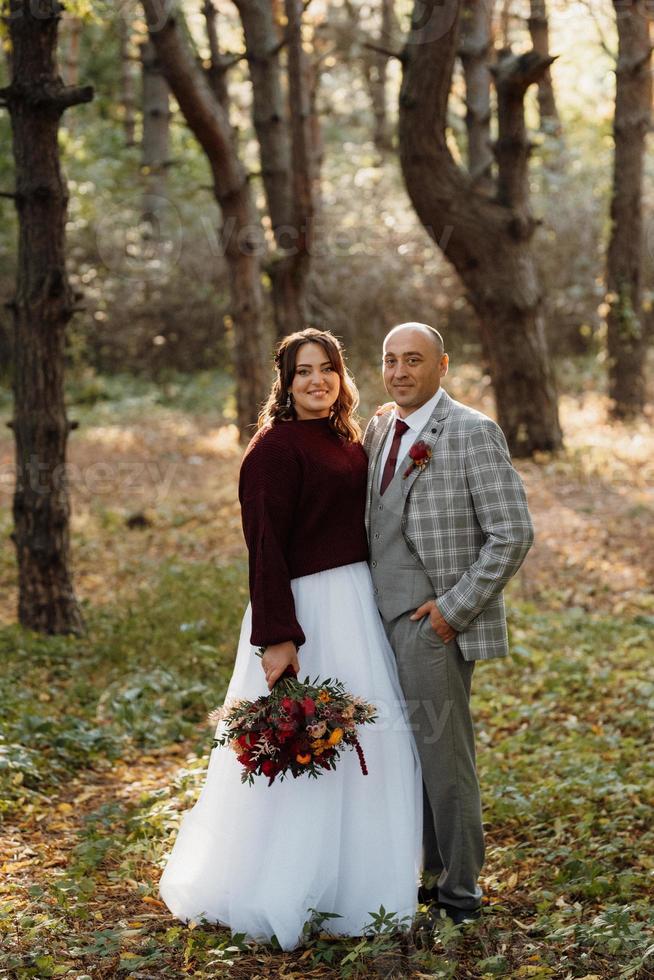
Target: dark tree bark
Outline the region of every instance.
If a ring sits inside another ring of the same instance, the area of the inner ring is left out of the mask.
[[[498,94],[502,102],[498,153],[501,199],[494,201],[475,191],[468,175],[457,166],[446,143],[447,108],[458,41],[461,0],[418,0],[403,57],[404,71],[400,100],[400,158],[408,193],[423,225],[458,271],[477,314],[491,360],[490,366],[499,420],[514,455],[528,455],[538,450],[557,450],[562,441],[553,373],[546,345],[541,296],[531,243],[536,223],[529,212],[526,165],[527,154],[522,99],[527,86],[538,79],[537,61],[543,71],[549,64],[532,53],[504,65],[498,79]]]
[[[262,180],[273,230],[292,228],[293,214],[290,138],[280,62],[280,38],[269,0],[235,0],[243,29],[252,91],[252,107],[253,123],[259,144]]]
[[[166,188],[166,170],[169,160],[169,140],[170,124],[169,89],[161,69],[154,45],[149,39],[141,44],[141,56],[143,72],[142,97],[143,119],[142,148],[142,166],[146,184],[143,199],[143,220],[156,225],[164,199]]]
[[[652,100],[650,18],[648,0],[614,0],[619,40],[614,128],[615,147],[610,239],[607,258],[607,300],[609,308],[607,319],[609,394],[613,401],[612,416],[622,419],[633,418],[641,413],[645,402],[644,358],[645,342],[641,288],[643,233],[642,199],[643,189],[643,168],[646,136],[651,124],[651,104]]]
[[[532,147],[528,137],[524,111],[524,97],[529,86],[537,82],[551,59],[544,59],[533,50],[519,56],[512,54],[508,48],[499,53],[497,64],[492,69],[497,92],[498,114],[498,140],[494,147],[498,168],[497,200],[500,204],[514,211],[515,219],[521,224],[525,238],[533,232],[534,224],[529,205],[528,163]]]
[[[122,111],[122,121],[125,138],[125,145],[132,148],[135,144],[136,107],[135,82],[136,71],[135,66],[136,57],[131,42],[131,24],[127,10],[121,9],[118,13],[119,54],[120,60],[120,103]]]
[[[162,70],[188,124],[204,150],[212,172],[214,193],[222,213],[221,243],[229,269],[237,393],[237,420],[242,439],[248,436],[250,427],[256,420],[261,402],[269,386],[268,356],[263,329],[263,299],[261,283],[260,254],[262,250],[261,230],[245,172],[235,151],[229,121],[223,108],[213,94],[204,74],[196,64],[192,53],[181,32],[182,15],[178,6],[166,0],[142,0],[152,40],[157,50]]]
[[[13,499],[14,539],[17,555],[19,591],[18,615],[21,625],[48,634],[83,632],[83,620],[74,592],[70,561],[70,502],[66,474],[66,447],[69,430],[75,425],[67,420],[64,396],[65,328],[74,311],[74,296],[67,275],[65,257],[65,225],[68,194],[58,158],[58,127],[64,109],[92,100],[92,87],[66,86],[58,74],[56,62],[57,34],[62,7],[56,2],[40,5],[35,16],[34,5],[26,0],[10,0],[9,28],[13,50],[11,84],[0,92],[0,100],[8,107],[11,119],[16,176],[15,200],[19,222],[17,294],[10,304],[14,324],[14,418],[11,423],[16,443],[16,486]]]
[[[538,86],[538,98],[540,127],[542,131],[558,136],[561,134],[561,124],[556,102],[550,69],[548,68],[539,79]],[[530,0],[530,15],[528,21],[533,50],[545,59],[550,58],[549,39],[549,27],[546,0]]]
[[[462,16],[459,54],[463,68],[466,90],[466,123],[468,139],[468,170],[477,188],[485,193],[491,193],[493,188],[492,177],[493,154],[491,146],[491,82],[490,65],[492,49],[492,21],[494,0],[465,0]]]
[[[252,90],[252,106],[253,122],[258,141],[262,180],[275,243],[275,253],[269,260],[267,267],[271,283],[276,332],[279,337],[306,326],[307,257],[302,248],[304,230],[297,221],[301,219],[294,198],[294,177],[297,167],[292,157],[292,143],[290,109],[286,101],[279,55],[285,40],[288,50],[289,66],[292,59],[290,40],[293,35],[293,45],[297,47],[297,26],[287,25],[288,38],[282,38],[278,25],[282,5],[274,6],[267,0],[235,0],[243,29]],[[300,71],[304,69],[306,57],[303,52],[299,55]],[[300,110],[294,95],[293,111]],[[306,86],[302,83],[301,90],[306,101]]]

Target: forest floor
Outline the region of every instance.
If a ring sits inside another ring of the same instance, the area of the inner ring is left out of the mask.
[[[9,542],[13,451],[7,430],[0,426],[0,533],[7,544],[0,555],[0,654],[5,668],[0,683],[0,935],[0,977],[231,977],[235,978],[376,977],[644,978],[654,976],[651,896],[654,854],[651,814],[654,784],[649,746],[654,638],[654,437],[650,420],[632,426],[608,424],[606,399],[590,390],[561,400],[566,450],[519,464],[536,524],[536,544],[508,593],[513,657],[476,671],[474,699],[488,848],[482,883],[487,905],[480,923],[400,936],[391,928],[367,940],[335,941],[316,928],[294,955],[246,943],[215,927],[188,928],[175,920],[157,897],[157,880],[183,813],[201,789],[211,734],[203,718],[224,694],[248,588],[235,487],[241,452],[234,427],[205,406],[196,412],[145,395],[71,410],[81,423],[70,441],[75,586],[89,626],[85,637],[43,638],[15,626],[16,572]],[[490,412],[487,392],[473,372],[460,371],[447,386],[453,394]]]

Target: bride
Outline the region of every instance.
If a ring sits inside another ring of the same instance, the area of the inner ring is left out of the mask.
[[[340,344],[332,334],[310,328],[284,338],[275,356],[277,376],[241,466],[239,489],[243,526],[249,554],[250,601],[243,619],[236,660],[226,699],[255,699],[268,691],[290,664],[304,677],[341,680],[349,692],[377,705],[377,722],[359,731],[369,773],[363,776],[355,752],[345,751],[335,769],[316,778],[288,778],[269,787],[264,779],[242,785],[240,763],[228,748],[213,748],[201,796],[184,817],[160,882],[160,895],[174,916],[186,922],[217,922],[260,942],[275,937],[285,951],[302,942],[303,926],[315,912],[333,914],[326,925],[333,934],[358,937],[371,925],[371,915],[382,907],[407,922],[415,915],[421,855],[422,786],[419,764],[391,651],[374,600],[364,523],[367,462],[354,414],[359,396],[344,364]],[[266,648],[261,660],[255,655],[258,646]]]

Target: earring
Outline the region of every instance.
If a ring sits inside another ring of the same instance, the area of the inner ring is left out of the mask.
[[[292,406],[292,396],[290,390],[287,395],[287,398],[285,403],[285,407],[289,410]]]

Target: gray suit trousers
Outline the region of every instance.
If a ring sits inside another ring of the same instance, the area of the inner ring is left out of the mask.
[[[476,769],[474,732],[470,708],[470,693],[474,662],[464,660],[455,640],[446,645],[431,627],[428,616],[418,622],[410,621],[409,612],[384,624],[389,641],[395,653],[400,681],[407,704],[410,725],[415,737],[423,773],[424,827],[423,839],[425,880],[428,885],[438,888],[438,900],[463,909],[471,909],[480,906],[482,892],[477,881],[485,855],[479,784]]]

